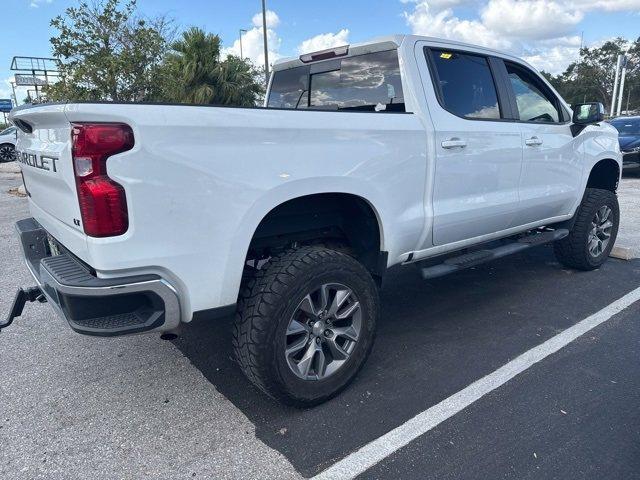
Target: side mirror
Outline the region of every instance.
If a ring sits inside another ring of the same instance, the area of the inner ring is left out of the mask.
[[[603,121],[605,112],[603,104],[598,102],[578,104],[573,106],[573,118],[572,120],[574,124],[584,126],[601,122]]]

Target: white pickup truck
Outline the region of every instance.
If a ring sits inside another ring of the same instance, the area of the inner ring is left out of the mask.
[[[175,332],[181,324],[236,314],[234,345],[240,367],[257,386],[280,401],[301,406],[314,405],[335,395],[353,379],[372,348],[379,309],[378,289],[389,266],[415,263],[425,278],[433,278],[551,241],[561,264],[583,270],[596,269],[606,260],[618,234],[619,214],[616,192],[621,173],[621,157],[615,129],[604,122],[601,104],[568,105],[530,65],[511,55],[466,44],[415,36],[394,36],[281,61],[274,67],[264,108],[102,103],[49,104],[13,110],[9,119],[20,129],[17,147],[32,217],[16,223],[26,262],[38,286],[19,291],[5,326],[19,316],[26,301],[47,301],[78,333],[109,336],[146,332]]]

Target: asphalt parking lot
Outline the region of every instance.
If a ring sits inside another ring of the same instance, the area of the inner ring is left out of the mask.
[[[154,335],[102,340],[76,335],[45,305],[30,304],[15,325],[0,334],[0,479],[117,478],[309,478],[343,465],[336,478],[354,477],[370,479],[413,478],[463,479],[510,478],[640,478],[640,302],[635,301],[640,283],[640,260],[611,259],[601,270],[586,273],[564,270],[555,260],[550,246],[543,247],[431,282],[422,281],[413,267],[393,270],[382,293],[383,307],[376,345],[366,367],[349,389],[335,399],[310,411],[286,408],[263,396],[242,376],[230,353],[231,319],[190,325],[177,340],[166,342]],[[15,220],[28,216],[25,199],[6,193],[19,183],[19,175],[0,169],[0,236],[3,253],[0,262],[0,314],[5,315],[17,287],[31,284],[12,229]],[[635,253],[640,244],[640,207],[640,179],[624,180],[620,193],[623,215],[621,242]],[[412,419],[437,407],[484,378],[489,390],[431,427],[412,431]],[[534,361],[529,353],[593,317],[601,322],[558,350]],[[528,362],[525,370],[499,381],[493,375],[517,361]],[[375,442],[392,432],[399,447],[382,456]],[[620,298],[626,299],[622,309],[609,307]]]

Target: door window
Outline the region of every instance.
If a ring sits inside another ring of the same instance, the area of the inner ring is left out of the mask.
[[[432,62],[435,70],[434,75],[440,102],[445,109],[458,116],[473,119],[500,119],[501,116],[496,88],[492,73],[487,58],[479,55],[436,49],[431,49]]]
[[[557,107],[557,101],[555,97],[542,81],[535,74],[520,66],[506,62],[505,63],[506,68],[515,97],[519,115],[521,121],[531,122],[552,123],[556,123],[560,121],[561,116]]]

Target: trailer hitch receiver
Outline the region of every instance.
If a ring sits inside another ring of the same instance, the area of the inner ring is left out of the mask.
[[[30,287],[25,289],[21,288],[17,291],[10,311],[6,321],[0,324],[0,331],[12,324],[14,320],[22,314],[24,307],[27,302],[36,302],[44,303],[47,301],[40,287]]]

